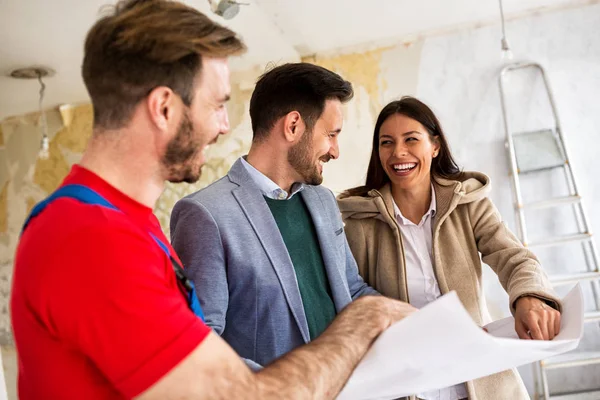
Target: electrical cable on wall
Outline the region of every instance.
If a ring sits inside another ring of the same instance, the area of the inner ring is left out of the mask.
[[[49,141],[47,121],[45,112],[43,106],[43,101],[45,96],[46,86],[42,78],[54,76],[54,72],[52,69],[44,67],[28,67],[14,70],[10,73],[11,77],[19,79],[37,79],[40,85],[38,105],[38,109],[40,114],[40,119],[39,121],[41,128],[42,137],[38,154],[39,159],[49,159]]]
[[[46,86],[42,79],[42,73],[38,69],[37,73],[38,77],[39,84],[40,82],[39,101],[40,123],[42,132],[42,136],[40,148],[38,155],[40,159],[49,159],[49,143],[47,121],[45,112],[43,108],[43,101],[45,93]]]
[[[502,34],[501,45],[502,55],[502,59],[507,60],[513,60],[513,54],[508,43],[507,36],[506,38],[505,20],[503,6],[503,0],[499,0],[500,13],[501,17]]]

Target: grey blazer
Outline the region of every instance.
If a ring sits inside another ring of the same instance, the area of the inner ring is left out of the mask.
[[[172,244],[182,261],[189,278],[193,279],[208,325],[224,338],[251,367],[257,367],[254,363],[264,365],[310,340],[308,326],[292,262],[276,223],[266,202],[241,161],[237,160],[227,175],[206,188],[179,200],[173,210],[170,223]],[[319,241],[335,307],[338,313],[355,298],[366,294],[378,294],[360,276],[345,235],[340,212],[332,192],[324,187],[307,185],[298,195],[302,196],[312,217]]]

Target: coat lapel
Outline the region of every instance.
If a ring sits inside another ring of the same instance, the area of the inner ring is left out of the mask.
[[[254,184],[244,165],[238,160],[232,167],[227,177],[232,181],[240,186],[232,191],[232,192],[261,243],[274,269],[282,288],[285,297],[296,322],[306,343],[310,341],[308,326],[294,268],[285,244],[273,216],[260,191]]]
[[[380,214],[377,218],[387,223],[391,230],[393,235],[395,244],[390,250],[389,258],[397,260],[396,267],[385,271],[386,278],[397,282],[397,293],[393,293],[392,297],[405,301],[409,301],[408,288],[407,284],[403,241],[401,231],[396,220],[394,208],[394,202],[391,190],[390,184],[385,184],[379,191],[375,190],[370,191],[369,194],[373,198],[379,210]]]
[[[458,200],[454,193],[460,188],[458,182],[440,178],[434,178],[432,181],[435,191],[437,208],[436,219],[434,226],[434,232],[439,226],[454,209]]]
[[[338,313],[352,300],[346,284],[345,284],[340,271],[339,263],[345,263],[345,260],[340,260],[338,256],[339,253],[335,247],[335,227],[329,217],[325,215],[322,210],[326,207],[316,190],[310,186],[306,186],[301,195],[311,216],[319,242],[324,265],[326,270],[334,303]]]
[[[436,274],[441,293],[448,293],[450,290],[444,273],[444,269],[438,254],[440,226],[447,219],[451,212],[455,209],[458,202],[458,196],[454,195],[459,188],[460,184],[455,181],[435,177],[432,181],[435,189],[437,208],[438,208],[433,226],[432,239],[433,267]]]

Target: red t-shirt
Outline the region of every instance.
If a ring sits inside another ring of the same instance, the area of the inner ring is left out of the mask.
[[[131,199],[90,171],[75,165],[63,184],[83,184],[94,190],[118,208],[121,212],[67,198],[56,199],[38,216],[33,219],[21,238],[16,255],[11,304],[12,322],[19,360],[19,399],[117,399],[134,397],[147,389],[187,356],[211,331],[189,308],[180,289],[169,258],[151,236],[149,231],[169,245],[151,209]]]

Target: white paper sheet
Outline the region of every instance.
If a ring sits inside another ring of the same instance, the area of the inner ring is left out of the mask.
[[[475,324],[462,305],[455,291],[447,294],[391,327],[380,335],[353,373],[338,399],[351,400],[391,399],[450,386],[560,354],[577,348],[583,332],[583,297],[579,283],[563,298],[563,311],[561,317],[561,331],[552,341],[520,340],[514,329],[514,318],[510,317],[496,321],[486,326],[489,334]]]

